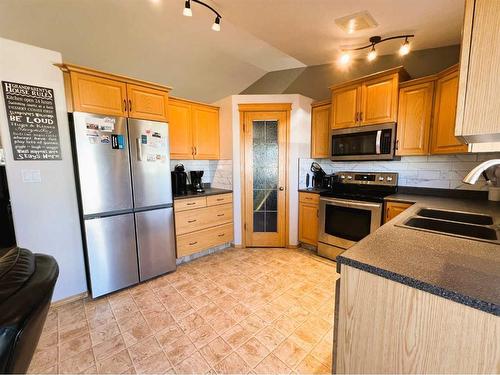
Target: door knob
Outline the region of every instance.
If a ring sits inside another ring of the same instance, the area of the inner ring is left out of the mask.
[[[284,187],[279,187],[279,190],[282,191],[284,190]]]

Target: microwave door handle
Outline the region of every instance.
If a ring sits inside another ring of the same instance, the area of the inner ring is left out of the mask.
[[[382,130],[378,130],[376,136],[376,153],[377,155],[381,154],[381,150],[380,146],[381,144],[381,140]]]

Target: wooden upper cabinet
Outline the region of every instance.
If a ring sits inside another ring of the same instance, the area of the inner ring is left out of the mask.
[[[500,60],[500,0],[466,0],[465,7],[464,25],[462,35],[460,66],[460,77],[456,124],[455,134],[468,142],[500,142],[500,105],[499,98],[500,76],[499,72]]]
[[[431,154],[439,154],[464,153],[468,151],[468,146],[462,143],[455,135],[455,125],[459,77],[458,72],[458,66],[454,66],[440,74],[436,84],[436,89],[433,116],[431,143]]]
[[[355,84],[332,91],[332,116],[331,129],[337,129],[344,128],[358,125],[358,110],[361,92],[361,88],[359,84]]]
[[[330,157],[329,140],[331,104],[329,100],[328,102],[313,104],[311,110],[311,158],[326,158]]]
[[[361,125],[369,125],[396,121],[398,101],[398,82],[399,84],[398,74],[390,75],[377,78],[363,82],[361,89],[361,104],[359,114],[359,120]]]
[[[169,114],[169,130],[170,152],[171,159],[193,159],[193,154],[194,152],[192,140],[191,111],[191,104],[170,97],[168,110]]]
[[[94,69],[71,64],[55,64],[63,71],[68,111],[86,112],[111,116],[130,117],[149,120],[167,122],[168,99],[170,87],[119,75],[102,72]]]
[[[194,104],[192,107],[192,127],[193,137],[194,159],[204,160],[215,159],[219,159],[219,149],[220,145],[219,130],[219,109],[215,107]]]
[[[391,69],[335,86],[330,87],[332,94],[332,110],[333,112],[331,124],[332,129],[338,129],[358,126],[380,124],[397,121],[399,82],[405,80],[409,77],[407,72],[401,67]]]
[[[106,115],[122,116],[127,116],[127,104],[126,100],[127,96],[126,84],[122,82],[86,74],[76,73],[70,75],[72,94],[73,110],[79,112],[87,112]]]
[[[168,92],[132,84],[127,84],[127,92],[129,117],[149,120],[166,122],[167,120]]]
[[[433,101],[435,77],[425,78],[406,82],[401,87],[399,93],[399,103],[397,129],[396,155],[427,155],[429,152],[429,146]]]

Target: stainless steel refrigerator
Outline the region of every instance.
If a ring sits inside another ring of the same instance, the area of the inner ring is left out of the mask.
[[[87,280],[93,298],[112,292],[176,269],[175,242],[169,153],[168,124],[158,122],[97,115],[86,113],[72,113],[70,118],[81,218],[82,235],[84,242],[87,267]]]

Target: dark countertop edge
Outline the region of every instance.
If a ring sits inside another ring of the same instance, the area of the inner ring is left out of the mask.
[[[398,185],[398,190],[396,194],[403,194],[414,195],[429,196],[447,198],[463,199],[484,200],[488,200],[488,191],[478,190],[451,189],[433,188],[422,187],[408,186],[404,186]],[[387,198],[390,200],[390,197]]]
[[[340,255],[336,257],[337,267],[337,272],[340,273],[340,264],[344,264],[363,271],[415,288],[467,306],[496,316],[500,316],[500,306],[495,304],[472,298],[456,292],[417,280],[413,278],[382,269],[368,264],[353,260]]]
[[[231,193],[234,191],[232,190],[221,189],[215,188],[205,188],[205,193],[196,193],[190,192],[186,195],[173,196],[174,201],[179,200],[193,198],[208,196],[227,194]]]
[[[319,194],[322,192],[330,190],[326,188],[300,188],[299,187],[298,192],[311,193],[315,194]]]

